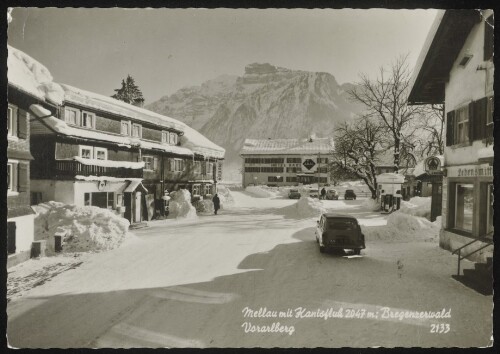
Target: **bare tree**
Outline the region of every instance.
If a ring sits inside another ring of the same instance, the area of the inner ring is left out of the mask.
[[[376,177],[376,165],[379,157],[386,149],[384,146],[386,133],[385,128],[375,120],[368,117],[360,117],[350,124],[346,123],[335,129],[335,147],[330,160],[332,176],[341,179],[347,176],[354,176],[363,180],[371,192],[374,200],[376,197],[377,184]]]
[[[433,155],[442,155],[444,152],[445,138],[444,134],[445,122],[445,112],[444,105],[434,105],[430,106],[424,106],[425,113],[419,122],[418,128],[419,132],[419,137],[415,140],[420,157],[425,157]]]
[[[361,82],[348,92],[352,100],[365,104],[366,110],[365,116],[376,119],[381,121],[388,131],[392,141],[391,145],[394,155],[394,171],[398,172],[401,164],[402,148],[405,155],[410,156],[413,144],[410,137],[412,136],[411,121],[422,114],[422,107],[417,105],[413,106],[407,104],[411,74],[407,64],[407,55],[400,57],[393,62],[388,69],[381,67],[377,78],[372,80],[364,74],[360,74]]]

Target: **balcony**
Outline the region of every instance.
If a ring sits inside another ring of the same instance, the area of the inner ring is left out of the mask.
[[[56,178],[61,179],[73,179],[76,175],[85,176],[102,176],[120,178],[143,178],[143,168],[137,169],[122,167],[98,166],[94,165],[84,164],[78,161],[70,160],[57,160],[55,163],[55,169],[54,173]]]

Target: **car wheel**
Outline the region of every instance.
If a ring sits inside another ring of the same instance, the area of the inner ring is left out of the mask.
[[[356,248],[355,250],[354,248],[354,254],[356,255],[360,255],[361,251],[361,249],[360,248]]]

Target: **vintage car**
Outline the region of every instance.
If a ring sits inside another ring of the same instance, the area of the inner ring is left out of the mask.
[[[356,195],[353,190],[349,189],[345,191],[344,198],[346,200],[353,199],[351,200],[356,200]]]
[[[365,249],[365,238],[361,230],[361,228],[356,218],[354,216],[332,213],[323,213],[317,223],[315,234],[316,240],[319,245],[320,252],[337,249],[352,249],[356,255],[360,255],[361,249]]]
[[[291,199],[300,199],[301,197],[301,196],[300,192],[296,189],[291,189],[288,194],[288,198]]]
[[[334,189],[329,189],[331,190],[327,190],[326,193],[325,198],[328,200],[337,200],[339,199],[339,195],[337,191]]]

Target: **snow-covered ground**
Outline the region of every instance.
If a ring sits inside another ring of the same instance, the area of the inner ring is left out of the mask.
[[[490,345],[492,297],[479,294],[450,278],[456,270],[456,257],[439,248],[435,238],[438,229],[426,224],[426,238],[412,231],[413,223],[424,221],[403,213],[383,215],[366,207],[362,200],[346,201],[291,200],[275,197],[256,197],[245,191],[232,191],[234,203],[217,215],[200,215],[194,219],[184,218],[151,222],[148,228],[135,230],[136,238],[131,238],[120,247],[106,252],[89,254],[77,261],[33,260],[9,269],[9,290],[12,298],[8,305],[8,339],[11,346],[18,347],[305,347],[367,347],[374,346],[473,347]],[[313,209],[350,213],[358,218],[366,235],[366,248],[359,257],[337,254],[320,254],[314,237],[315,215],[296,211]],[[443,310],[451,317],[438,319],[398,318],[407,311],[439,312]],[[52,273],[57,275],[30,289],[28,279],[45,279],[56,263],[60,263]],[[442,324],[447,333],[431,333],[436,324]],[[329,318],[313,317],[323,310],[330,314]],[[258,334],[256,325],[271,332]],[[393,237],[395,228],[403,237]],[[471,268],[473,264],[465,261],[464,266]],[[368,313],[377,317],[367,318]]]

